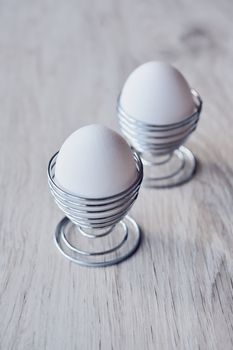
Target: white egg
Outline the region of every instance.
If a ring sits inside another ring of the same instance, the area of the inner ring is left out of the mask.
[[[55,180],[64,190],[82,197],[89,198],[100,198],[107,197],[118,194],[123,191],[129,188],[137,178],[137,173],[136,164],[131,150],[128,144],[119,134],[108,128],[97,124],[82,127],[68,137],[62,146],[57,157],[55,169]]]
[[[179,122],[192,115],[195,109],[194,101],[188,84],[184,77],[177,69],[166,63],[153,61],[146,63],[140,66],[130,74],[123,87],[120,98],[119,103],[123,110],[130,116],[138,120],[149,124],[158,125],[165,125]]]

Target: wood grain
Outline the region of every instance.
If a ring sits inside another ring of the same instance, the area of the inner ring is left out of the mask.
[[[233,80],[232,68],[233,60],[233,2],[229,0],[175,1],[106,0],[100,1],[24,0],[20,1],[0,1],[0,203],[0,350],[77,349],[130,350],[149,349],[200,349],[233,350],[233,144],[232,140]],[[183,72],[192,86],[199,91],[204,101],[204,111],[199,127],[188,143],[199,159],[200,166],[192,182],[176,189],[159,191],[142,190],[132,213],[143,229],[144,239],[138,252],[129,260],[117,266],[104,269],[83,268],[70,263],[59,254],[53,242],[54,229],[62,214],[56,207],[48,190],[46,172],[48,160],[72,131],[87,123],[98,122],[117,129],[115,108],[117,96],[126,77],[137,65],[153,59],[170,61]]]

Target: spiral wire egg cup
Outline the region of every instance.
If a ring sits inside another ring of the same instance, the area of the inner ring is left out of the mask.
[[[145,167],[145,174],[143,183],[146,187],[161,188],[168,188],[180,185],[190,180],[195,172],[197,163],[195,157],[191,151],[182,145],[196,128],[202,108],[202,101],[200,96],[196,90],[191,89],[191,93],[195,104],[195,110],[193,114],[182,121],[177,123],[166,125],[155,125],[149,124],[139,121],[127,114],[120,104],[120,96],[117,105],[118,119],[122,133],[131,145],[139,154]]]
[[[55,174],[55,168],[58,151],[51,159],[48,166],[48,181],[51,192],[59,208],[65,213],[65,217],[58,223],[55,233],[55,241],[57,246],[63,255],[70,260],[81,265],[99,267],[109,266],[120,262],[126,259],[134,253],[139,246],[141,234],[140,229],[136,222],[130,217],[126,215],[137,198],[139,190],[143,177],[143,167],[139,155],[134,151],[133,155],[135,160],[137,171],[137,177],[133,184],[126,190],[114,196],[98,199],[90,199],[81,197],[67,192],[56,183]]]

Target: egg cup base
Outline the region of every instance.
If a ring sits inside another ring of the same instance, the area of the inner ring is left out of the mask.
[[[56,245],[61,253],[69,260],[83,266],[94,267],[105,267],[119,263],[130,257],[137,249],[140,243],[141,235],[141,230],[135,221],[130,216],[125,216],[121,221],[110,229],[108,234],[104,236],[98,236],[97,234],[95,239],[85,236],[80,230],[78,226],[73,223],[65,216],[58,224],[54,236]]]
[[[150,165],[148,161],[143,161],[143,154],[141,157],[144,164],[144,177],[142,185],[147,188],[155,188],[159,189],[170,188],[174,187],[179,186],[187,182],[192,178],[195,173],[197,165],[196,159],[192,152],[185,146],[181,146],[174,151],[172,156],[168,157],[168,161],[159,163],[155,166],[155,162]]]

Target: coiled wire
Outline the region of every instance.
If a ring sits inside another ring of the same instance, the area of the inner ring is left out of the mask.
[[[111,232],[111,228],[125,216],[137,198],[139,189],[143,178],[143,168],[142,163],[138,155],[134,150],[133,155],[136,163],[137,173],[137,177],[133,184],[126,190],[116,195],[106,198],[94,199],[84,198],[70,193],[61,188],[56,182],[55,175],[55,168],[58,152],[54,154],[49,163],[48,168],[48,181],[51,192],[58,206],[73,223],[79,226],[83,234],[90,237],[99,237]],[[110,227],[104,234],[100,235],[90,234],[85,231],[85,229],[93,229],[100,230],[107,227]]]
[[[196,128],[202,108],[202,101],[200,96],[196,90],[192,89],[191,90],[195,105],[195,110],[193,114],[180,122],[167,125],[154,125],[145,123],[138,120],[127,114],[120,104],[120,95],[119,97],[117,107],[118,119],[122,132],[132,147],[138,151],[142,155],[148,153],[152,155],[163,156],[171,153],[184,143],[189,136]]]

